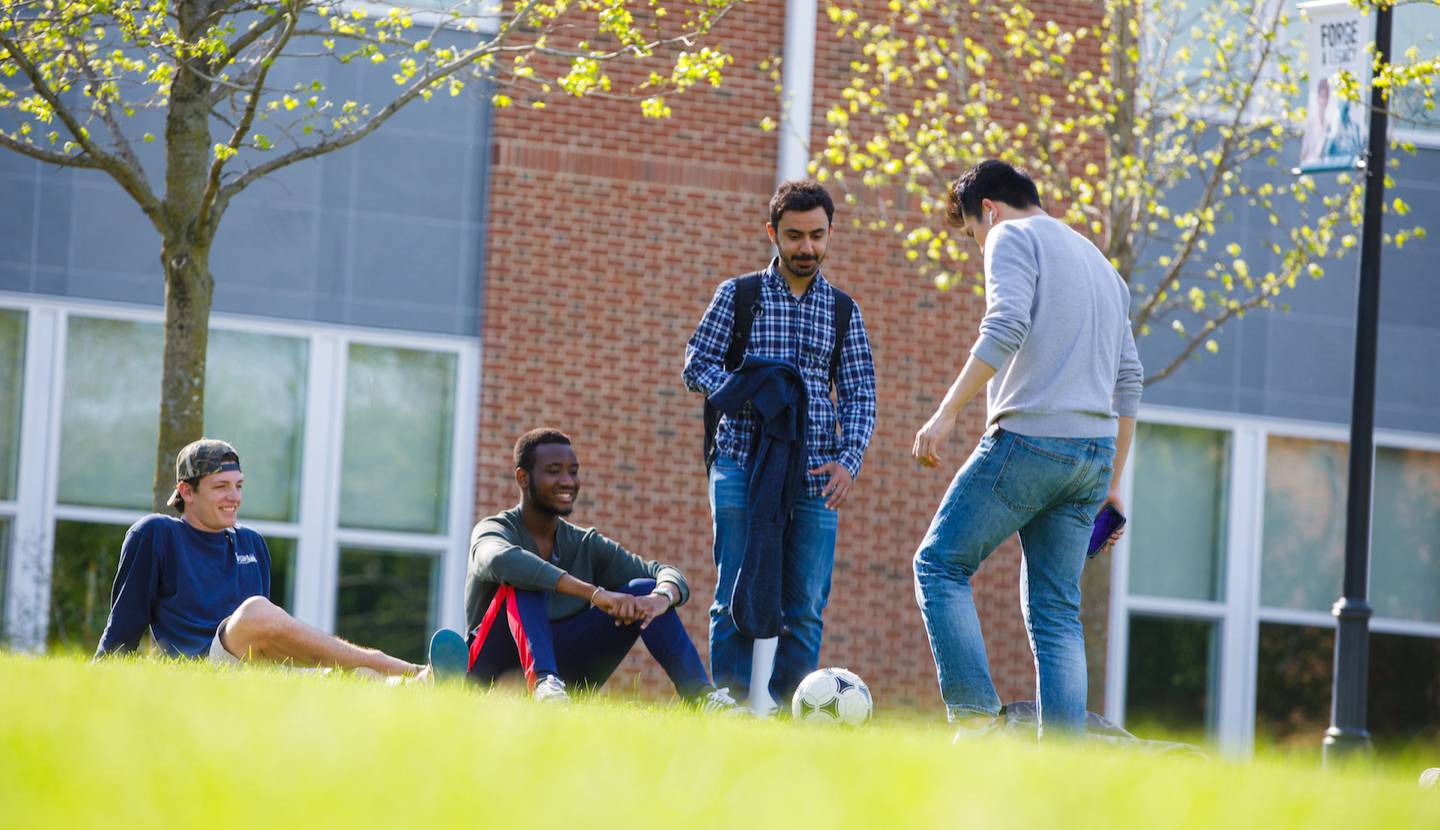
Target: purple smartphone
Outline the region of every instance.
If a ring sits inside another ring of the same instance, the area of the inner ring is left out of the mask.
[[[1087,557],[1093,558],[1106,543],[1111,535],[1118,529],[1126,523],[1126,518],[1111,505],[1106,505],[1100,512],[1095,521],[1087,553]]]

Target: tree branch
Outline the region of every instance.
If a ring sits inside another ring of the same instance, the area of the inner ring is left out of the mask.
[[[0,148],[11,150],[39,161],[59,166],[92,169],[99,169],[99,165],[94,160],[83,155],[72,156],[45,150],[14,138],[0,130]]]
[[[237,150],[252,123],[261,100],[266,79],[273,64],[292,36],[298,19],[298,11],[293,6],[277,16],[286,19],[285,28],[257,64],[259,69],[242,116],[236,125],[227,144],[232,151]],[[219,192],[221,176],[227,159],[218,156],[212,161],[201,201],[198,223],[201,227],[209,227],[212,208],[220,208],[214,212],[217,219],[225,205],[216,205],[216,198]]]
[[[232,62],[242,52],[272,30],[277,25],[291,17],[284,13],[276,13],[238,37],[227,46],[224,54],[216,56],[209,64],[210,74],[217,75],[224,66]]]
[[[117,151],[121,158],[135,170],[142,179],[146,178],[145,170],[131,144],[115,118],[109,102],[100,100],[98,91],[101,81],[90,62],[82,44],[71,43],[71,48],[82,72],[91,85],[96,95],[94,109],[98,110],[112,137]]]
[[[38,94],[49,103],[52,109],[73,136],[76,142],[94,162],[93,166],[110,174],[125,191],[134,198],[145,213],[155,222],[160,222],[160,205],[140,172],[128,166],[123,160],[103,151],[90,140],[85,129],[76,119],[74,115],[45,80],[39,70],[24,54],[17,43],[0,33],[0,44],[10,55],[15,64],[24,74]]]
[[[1203,210],[1211,206],[1217,189],[1225,171],[1229,169],[1233,161],[1230,157],[1240,133],[1238,126],[1243,120],[1245,112],[1254,93],[1255,86],[1270,56],[1273,43],[1272,39],[1266,39],[1260,56],[1252,70],[1244,95],[1235,110],[1228,128],[1228,136],[1223,139],[1219,155],[1200,201],[1197,210]],[[1157,286],[1166,286],[1174,279],[1193,252],[1201,234],[1201,226],[1198,217],[1196,224],[1189,230],[1182,250],[1174,259],[1164,276],[1157,282]],[[1158,289],[1143,305],[1132,322],[1137,326],[1144,325],[1153,312],[1155,305],[1164,292]],[[1283,4],[1276,3],[1270,26],[1273,30],[1283,9]]]

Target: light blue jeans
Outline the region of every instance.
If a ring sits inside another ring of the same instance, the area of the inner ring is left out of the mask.
[[[823,613],[830,591],[839,513],[825,506],[823,497],[802,495],[796,499],[787,534],[781,581],[781,608],[785,630],[779,638],[769,692],[784,707],[803,677],[817,668],[823,632]],[[738,632],[729,608],[737,576],[744,557],[748,530],[749,471],[737,461],[720,455],[710,470],[709,491],[714,527],[714,557],[717,570],[716,594],[709,615],[711,677],[717,687],[728,687],[737,699],[749,693],[754,640]]]
[[[951,720],[972,715],[997,715],[1001,706],[989,673],[987,654],[969,581],[983,560],[1010,535],[1019,531],[1023,554],[1020,578],[1021,608],[1036,667],[1037,707],[1041,731],[1078,733],[1084,730],[1087,684],[1083,634],[1080,619],[1080,581],[1093,521],[1110,484],[1115,446],[1112,438],[1028,437],[995,428],[983,438],[953,480],[914,558],[915,590],[936,663],[941,693]]]

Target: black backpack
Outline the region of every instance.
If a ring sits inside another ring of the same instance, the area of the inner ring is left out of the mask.
[[[734,309],[731,335],[723,365],[727,372],[734,372],[741,363],[748,343],[754,319],[760,311],[760,289],[763,272],[754,272],[735,278]],[[835,334],[829,369],[831,384],[837,384],[841,352],[854,308],[853,298],[832,284],[831,287],[835,294],[834,323]],[[716,453],[715,439],[720,413],[710,403],[707,396],[704,405],[705,435],[704,440],[704,458],[707,470],[713,464]]]

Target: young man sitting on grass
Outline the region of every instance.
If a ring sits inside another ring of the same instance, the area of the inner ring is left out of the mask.
[[[237,524],[243,481],[238,453],[225,441],[202,439],[183,447],[176,459],[176,488],[168,503],[180,513],[179,518],[154,513],[135,523],[126,534],[113,590],[111,610],[95,656],[134,651],[147,628],[164,653],[232,664],[255,659],[300,667],[332,667],[372,673],[402,682],[432,680],[432,673],[460,675],[464,665],[464,643],[456,632],[441,630],[431,642],[431,666],[418,666],[375,649],[359,647],[299,622],[270,601],[270,554],[260,533]]]
[[[491,684],[507,671],[522,670],[537,701],[550,702],[568,700],[567,685],[593,688],[602,686],[639,638],[667,673],[681,696],[704,711],[738,711],[727,689],[715,689],[693,644],[674,608],[689,599],[688,585],[680,570],[656,561],[645,561],[593,529],[580,528],[563,519],[571,513],[580,488],[579,463],[568,436],[556,429],[535,429],[522,436],[514,446],[514,476],[522,497],[519,506],[480,521],[472,532],[466,587],[470,679]]]

